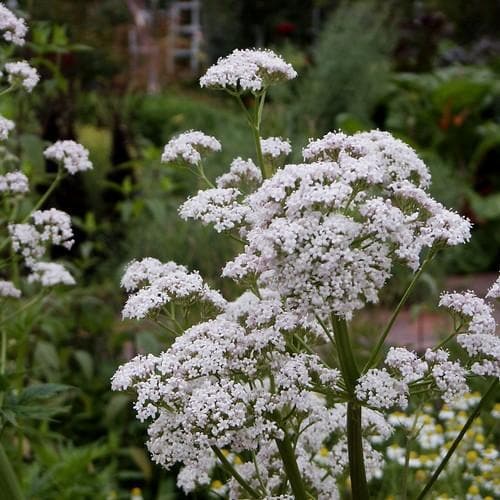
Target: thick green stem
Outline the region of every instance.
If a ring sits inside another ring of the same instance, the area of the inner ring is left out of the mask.
[[[356,363],[351,345],[346,321],[332,314],[331,318],[341,371],[351,400],[347,406],[347,430],[348,448],[349,468],[351,483],[352,500],[367,500],[369,497],[364,461],[361,419],[362,408],[355,401],[355,388],[359,375],[359,370]]]
[[[463,438],[475,419],[479,414],[484,404],[497,388],[499,380],[495,379],[491,384],[487,392],[483,396],[477,405],[473,413],[469,417],[460,432],[455,439],[451,447],[422,491],[417,498],[417,500],[422,500],[431,489],[450,459]]]
[[[382,348],[386,339],[392,328],[402,308],[405,304],[411,292],[418,281],[421,275],[427,266],[432,260],[438,250],[433,249],[429,253],[417,272],[406,289],[397,306],[390,318],[387,324],[379,338],[375,347],[370,357],[363,370],[364,373],[371,368],[375,367],[378,363]]]
[[[364,461],[362,436],[361,417],[361,407],[355,403],[349,402],[347,406],[347,427],[348,449],[349,465],[351,484],[352,500],[368,500],[369,494],[366,477]]]
[[[354,394],[354,390],[357,380],[359,377],[359,370],[356,363],[351,345],[346,321],[336,316],[332,315],[332,324],[334,332],[334,336],[340,363],[340,368],[348,390],[352,394]]]
[[[293,447],[289,437],[286,434],[283,440],[276,440],[277,445],[281,458],[283,462],[286,475],[290,483],[295,500],[305,500],[308,498],[306,490],[297,464]]]

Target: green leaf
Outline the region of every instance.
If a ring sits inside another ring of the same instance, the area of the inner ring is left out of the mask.
[[[73,353],[74,357],[78,363],[84,375],[87,380],[91,380],[93,376],[94,372],[94,362],[92,356],[86,351],[82,350],[78,350]]]
[[[114,394],[110,399],[105,411],[105,420],[108,424],[114,422],[120,413],[124,412],[127,406],[131,402],[131,397],[126,394]]]
[[[472,209],[478,217],[483,219],[490,220],[500,218],[500,192],[489,196],[483,197],[472,191],[469,191],[467,196],[471,204]]]
[[[0,490],[2,498],[10,500],[23,500],[24,496],[22,492],[17,478],[2,445],[0,443]]]
[[[25,404],[28,402],[35,401],[44,400],[60,395],[65,392],[71,391],[74,387],[68,385],[60,384],[49,383],[45,384],[38,384],[32,385],[22,390],[17,399],[19,403]]]
[[[60,366],[58,354],[56,348],[49,342],[41,340],[36,343],[34,354],[34,363],[36,372],[37,372],[46,376],[50,379],[54,379],[54,375],[58,373]]]

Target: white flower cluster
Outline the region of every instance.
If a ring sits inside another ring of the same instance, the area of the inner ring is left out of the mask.
[[[0,175],[0,193],[13,194],[23,194],[29,191],[29,187],[28,178],[21,172],[17,171],[15,172],[10,172],[4,175]]]
[[[6,118],[2,116],[0,116],[0,140],[3,141],[7,139],[11,131],[15,128],[15,124],[13,121]]]
[[[93,166],[89,159],[89,152],[86,148],[72,140],[62,140],[56,142],[44,150],[44,156],[49,159],[59,163],[72,175],[73,175],[80,171],[92,170]]]
[[[230,207],[227,227],[233,229],[245,208],[249,209],[247,218],[241,221],[241,234],[249,241],[244,251],[225,267],[224,275],[238,280],[250,275],[257,276],[260,285],[277,291],[287,299],[289,306],[309,310],[313,309],[319,314],[332,312],[347,319],[367,302],[377,302],[379,291],[390,277],[394,258],[398,258],[414,269],[418,268],[422,250],[441,242],[453,245],[467,240],[470,235],[470,223],[433,200],[423,188],[430,182],[426,167],[410,148],[388,134],[376,131],[348,136],[338,133],[310,143],[303,156],[313,163],[286,166],[265,182],[253,193]],[[222,221],[217,219],[218,227],[223,227]],[[201,218],[195,212],[192,218]]]
[[[229,55],[219,59],[215,65],[211,66],[200,80],[201,87],[218,88],[230,90],[236,92],[246,91],[257,92],[261,91],[273,84],[293,79],[297,76],[296,71],[278,55],[270,50],[247,49],[243,50],[236,49]]]
[[[462,323],[461,330],[465,333],[460,333],[457,337],[457,343],[464,348],[473,361],[471,368],[472,373],[483,376],[492,376],[500,378],[500,339],[496,334],[496,323],[491,306],[471,291],[463,293],[447,293],[442,295],[440,305],[448,308],[459,317]],[[488,298],[494,298],[497,280],[490,289],[487,295]]]
[[[404,348],[396,347],[391,347],[385,359],[386,366],[396,371],[405,383],[411,383],[424,377],[428,369],[428,366],[426,362],[418,358],[415,353]]]
[[[464,293],[446,293],[442,294],[439,305],[445,307],[458,314],[466,323],[467,331],[472,334],[493,334],[496,328],[496,324],[491,306],[487,304],[484,300],[476,296],[473,292],[469,291]]]
[[[39,283],[45,287],[52,287],[60,284],[67,285],[74,285],[75,281],[72,275],[67,271],[63,265],[57,263],[47,262],[35,262],[31,267],[32,272],[28,277],[28,282],[33,283]]]
[[[218,464],[210,448],[230,449],[235,453],[253,452],[256,462],[239,460],[235,465],[237,472],[256,489],[260,489],[259,474],[267,489],[263,497],[270,497],[289,488],[275,441],[284,438],[283,430],[277,425],[276,414],[286,415],[290,422],[302,430],[296,446],[297,461],[307,483],[322,499],[335,498],[336,478],[344,472],[348,461],[345,434],[345,405],[338,404],[329,407],[314,388],[320,381],[333,391],[337,390],[340,373],[325,366],[318,356],[310,354],[293,355],[286,352],[286,340],[277,324],[283,313],[272,299],[246,298],[215,319],[193,326],[177,338],[169,350],[157,356],[139,356],[118,369],[111,383],[115,390],[137,390],[136,411],[140,420],[150,419],[148,447],[155,461],[168,468],[179,462],[184,465],[178,477],[178,483],[186,492],[208,483],[211,471]],[[379,414],[367,409],[363,417],[363,426],[367,435],[377,442],[386,439],[393,430]],[[161,264],[151,259],[148,266],[135,265],[134,272],[124,277],[126,287],[135,287],[147,281],[149,273],[161,274]],[[365,450],[372,476],[382,469],[381,456],[365,441]],[[231,481],[229,487],[235,499],[244,495],[235,481]]]
[[[0,30],[4,39],[7,41],[19,46],[24,45],[27,32],[27,28],[24,19],[16,17],[10,10],[6,8],[4,4],[0,2]]]
[[[10,297],[11,298],[20,298],[21,296],[21,291],[10,281],[0,280],[0,297],[6,298]]]
[[[201,161],[201,154],[212,151],[213,152],[221,151],[221,145],[218,140],[199,131],[189,131],[183,133],[172,139],[165,145],[161,160],[163,163],[171,163],[180,162],[195,166]]]
[[[239,203],[241,193],[238,189],[232,188],[212,188],[214,189],[201,190],[194,196],[185,201],[179,208],[179,214],[181,218],[185,220],[190,219],[200,220],[203,224],[213,224],[216,231],[220,232],[234,229],[242,224],[249,212],[249,208]]]
[[[491,299],[499,299],[500,297],[500,275],[490,288],[487,293],[486,298]]]
[[[408,387],[405,383],[394,378],[384,369],[371,369],[359,378],[355,389],[356,397],[361,401],[374,408],[381,409],[389,409],[396,406],[405,409],[408,403]]]
[[[188,272],[186,268],[171,262],[164,264],[154,258],[146,258],[140,261],[135,261],[129,264],[122,279],[121,285],[129,292],[134,292],[129,297],[123,309],[122,314],[124,318],[140,319],[160,310],[166,304],[172,302],[179,302],[187,305],[203,301],[218,310],[224,309],[225,301],[221,295],[207,286],[197,272]]]
[[[8,228],[14,251],[21,254],[32,273],[28,277],[29,282],[37,282],[47,288],[58,284],[73,285],[75,281],[71,275],[61,264],[41,262],[40,258],[45,254],[47,244],[60,245],[70,250],[74,242],[70,216],[66,213],[53,208],[45,211],[35,211],[32,215],[33,224],[28,223],[10,224]]]
[[[265,139],[261,139],[261,147],[263,155],[273,159],[284,157],[290,154],[292,150],[290,142],[279,137],[270,137]]]
[[[38,83],[40,79],[40,77],[36,69],[29,65],[29,63],[25,61],[18,61],[14,62],[5,63],[5,69],[8,75],[8,80],[11,85],[18,84],[25,88],[26,91],[31,92]]]
[[[425,354],[425,360],[428,362],[432,376],[435,382],[437,389],[442,392],[442,396],[443,400],[449,403],[465,395],[468,391],[468,387],[466,379],[467,370],[457,361],[449,361],[449,353],[441,348],[434,351],[428,349]]]
[[[262,175],[260,170],[251,159],[245,160],[239,157],[231,162],[230,170],[226,173],[216,179],[216,184],[218,188],[236,188],[240,189],[243,186],[248,186],[254,188],[262,183]]]

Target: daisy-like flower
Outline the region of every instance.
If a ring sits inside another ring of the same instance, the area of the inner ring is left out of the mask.
[[[219,59],[217,63],[209,68],[206,73],[200,80],[201,87],[218,88],[226,89],[238,92],[243,91],[258,92],[273,84],[293,79],[297,76],[296,71],[278,55],[270,50],[247,49],[243,50],[236,49],[229,55]]]

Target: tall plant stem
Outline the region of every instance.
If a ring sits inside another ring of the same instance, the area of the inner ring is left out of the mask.
[[[331,320],[339,359],[340,367],[351,401],[347,404],[347,432],[348,446],[349,468],[351,483],[352,500],[367,500],[369,495],[364,462],[361,420],[361,416],[362,408],[355,401],[355,388],[357,380],[359,377],[359,370],[356,363],[351,345],[346,321],[336,316],[332,315]]]
[[[361,415],[362,407],[350,401],[347,405],[347,433],[348,445],[349,467],[351,483],[352,500],[368,500],[369,494],[366,477],[362,439]]]
[[[460,432],[455,439],[451,447],[422,491],[417,498],[417,500],[422,500],[431,489],[450,459],[463,438],[475,419],[479,414],[484,404],[488,399],[490,395],[494,393],[498,385],[499,380],[495,379],[491,384],[487,391],[480,400],[472,414],[470,415]]]
[[[290,483],[295,500],[306,500],[308,497],[296,460],[294,450],[291,442],[289,436],[285,434],[284,440],[276,440],[277,446],[285,469],[286,475]]]
[[[242,100],[240,94],[236,93],[230,93],[235,96],[239,104],[245,115],[247,121],[252,131],[256,150],[257,162],[261,170],[264,179],[271,177],[273,172],[270,171],[264,160],[262,150],[260,136],[260,128],[262,120],[264,103],[265,103],[266,91],[255,97],[255,110],[253,114],[249,112]]]
[[[401,310],[405,304],[410,294],[427,266],[433,259],[438,250],[432,249],[418,270],[414,275],[412,279],[392,314],[382,333],[379,338],[373,351],[363,370],[363,374],[369,369],[375,367],[378,363],[379,359],[384,343],[394,324]]]

